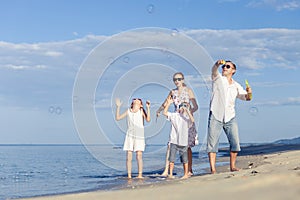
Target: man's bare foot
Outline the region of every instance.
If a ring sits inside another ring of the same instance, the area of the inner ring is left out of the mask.
[[[211,174],[216,174],[217,173],[216,170],[211,170]]]
[[[139,175],[139,176],[136,177],[139,179],[144,179],[144,177]]]
[[[231,168],[230,171],[232,172],[236,171],[240,171],[240,169],[235,167],[233,168]]]

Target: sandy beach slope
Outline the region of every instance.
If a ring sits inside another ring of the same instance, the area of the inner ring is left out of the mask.
[[[220,199],[225,200],[234,199],[251,200],[255,199],[272,200],[279,200],[300,199],[300,155],[299,144],[296,148],[288,149],[290,151],[276,151],[276,147],[268,147],[268,151],[263,147],[255,153],[252,150],[253,155],[245,149],[244,154],[238,157],[237,166],[243,169],[238,172],[229,172],[228,166],[218,167],[218,173],[213,175],[207,174],[197,176],[184,180],[177,179],[173,180],[169,180],[164,183],[160,184],[139,185],[137,180],[133,180],[132,187],[125,189],[114,191],[100,191],[43,197],[28,198],[34,200],[87,200],[104,199],[109,200],[126,199],[130,200],[135,199],[143,200],[150,199],[213,199]],[[217,162],[224,161],[228,161],[228,157],[217,158]]]

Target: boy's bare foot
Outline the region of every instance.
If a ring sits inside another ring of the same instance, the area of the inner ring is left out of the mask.
[[[235,167],[233,168],[231,168],[230,171],[232,172],[236,171],[240,171],[240,169]]]
[[[139,175],[139,176],[136,177],[139,179],[144,179],[144,177]]]
[[[216,170],[211,170],[211,174],[216,174],[217,173]]]
[[[188,172],[188,177],[194,176],[193,175],[193,173],[192,172]]]

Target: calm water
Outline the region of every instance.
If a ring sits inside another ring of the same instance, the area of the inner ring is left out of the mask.
[[[120,147],[114,148],[108,146],[98,147],[100,157],[105,159],[100,160],[96,159],[88,152],[84,146],[78,145],[57,146],[53,145],[30,145],[25,146],[19,145],[10,146],[3,144],[0,148],[0,199],[27,197],[87,191],[98,190],[110,190],[133,186],[131,184],[147,184],[160,181],[169,181],[156,175],[163,171],[165,157],[166,145],[148,146],[144,154],[144,173],[145,179],[142,183],[135,180],[130,184],[127,181],[127,177],[125,165],[125,154]],[[193,153],[194,161],[194,170],[195,174],[199,174],[204,173],[203,169],[209,166],[205,155],[199,154],[199,147],[194,147]],[[182,166],[178,160],[174,171],[178,177],[181,176],[183,171]],[[136,162],[134,156],[133,163],[133,173],[137,172]]]

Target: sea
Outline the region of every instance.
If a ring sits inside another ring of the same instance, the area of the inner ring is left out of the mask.
[[[143,155],[144,166],[143,174],[145,178],[141,180],[134,178],[137,174],[137,164],[134,154],[132,165],[133,179],[129,182],[127,178],[126,161],[126,153],[122,149],[122,145],[116,145],[112,146],[108,145],[100,145],[96,148],[98,152],[98,157],[84,145],[0,145],[0,199],[14,199],[18,198],[42,196],[83,192],[101,190],[114,190],[131,187],[132,188],[142,185],[171,181],[164,177],[158,176],[163,172],[165,164],[166,145],[148,145]],[[193,169],[195,175],[200,175],[206,173],[205,169],[209,168],[207,154],[202,150],[203,145],[198,145],[193,148]],[[183,168],[179,158],[175,163],[174,173],[176,177],[180,178],[183,174]]]

